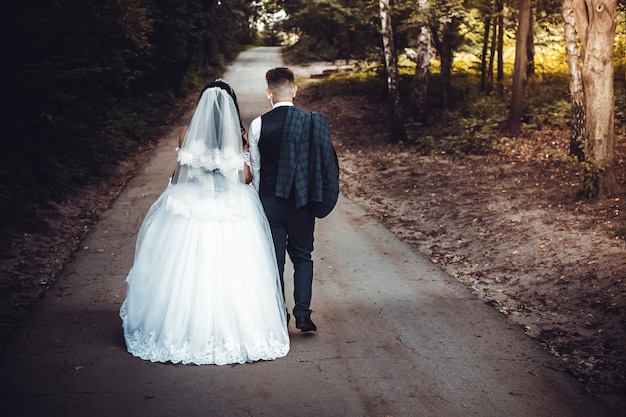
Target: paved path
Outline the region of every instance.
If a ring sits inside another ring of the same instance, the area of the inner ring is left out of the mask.
[[[287,357],[274,361],[232,366],[189,366],[151,363],[132,357],[125,349],[118,311],[125,294],[124,279],[132,263],[136,234],[147,209],[163,189],[174,166],[176,140],[180,126],[175,128],[160,144],[153,157],[98,222],[53,287],[3,351],[0,366],[0,414],[4,416],[124,417],[145,416],[319,416],[532,417],[601,417],[618,416],[588,396],[567,375],[554,369],[555,361],[513,325],[421,255],[415,253],[342,195],[336,211],[317,224],[313,315],[320,331],[307,335],[290,328],[292,347]],[[268,108],[263,79],[264,70],[281,62],[276,48],[259,48],[244,52],[224,77],[234,85],[247,120]]]

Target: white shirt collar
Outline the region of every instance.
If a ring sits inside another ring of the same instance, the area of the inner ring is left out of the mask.
[[[282,106],[293,106],[294,104],[293,102],[285,101],[280,101],[282,102],[274,103],[273,108],[279,107]]]

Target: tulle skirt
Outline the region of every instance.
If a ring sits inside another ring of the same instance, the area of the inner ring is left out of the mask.
[[[191,184],[170,185],[149,210],[138,235],[134,263],[127,279],[127,296],[120,311],[126,344],[130,353],[145,360],[189,364],[227,364],[276,359],[288,354],[289,342],[284,301],[280,286],[270,230],[257,194],[251,186],[239,184],[232,191],[209,195]]]

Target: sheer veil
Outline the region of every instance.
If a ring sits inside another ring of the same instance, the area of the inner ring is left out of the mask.
[[[237,214],[236,203],[238,190],[243,185],[242,174],[244,162],[240,120],[238,111],[235,101],[225,89],[218,87],[210,87],[202,93],[187,130],[182,146],[178,151],[177,166],[172,179],[172,184],[167,204],[169,209],[182,215],[205,217],[209,216],[214,217],[219,211],[219,218],[227,215],[226,209],[231,212],[227,217]],[[216,207],[207,214],[207,199],[212,199],[222,207]],[[199,207],[203,207],[202,212],[198,212]]]

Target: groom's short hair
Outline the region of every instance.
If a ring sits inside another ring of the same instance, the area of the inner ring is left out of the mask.
[[[284,67],[277,67],[269,70],[266,74],[266,79],[268,87],[273,91],[281,90],[287,88],[291,89],[294,84],[294,75],[292,71],[288,68]]]

